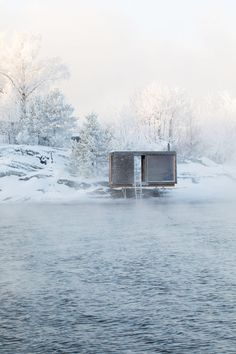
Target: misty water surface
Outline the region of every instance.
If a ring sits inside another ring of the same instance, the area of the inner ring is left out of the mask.
[[[74,205],[0,205],[0,352],[5,354],[20,353],[148,353],[236,353],[236,232],[235,203],[212,204],[204,203],[188,204],[173,204],[157,200],[151,201],[122,201],[118,202]]]

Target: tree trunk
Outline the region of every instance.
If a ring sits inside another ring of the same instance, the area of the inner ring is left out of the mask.
[[[21,97],[21,101],[20,114],[20,121],[23,122],[26,120],[27,114],[27,110],[26,106],[27,102],[25,93],[23,93]]]

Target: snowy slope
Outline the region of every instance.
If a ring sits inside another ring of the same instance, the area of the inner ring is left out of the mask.
[[[70,174],[69,163],[70,150],[56,149],[46,147],[14,145],[2,145],[0,148],[0,202],[12,202],[31,201],[48,202],[79,201],[97,197],[110,198],[112,194],[108,186],[107,178],[95,180],[84,180]],[[165,196],[174,200],[187,200],[191,201],[200,200],[229,199],[236,198],[236,170],[234,166],[224,166],[218,165],[207,159],[202,159],[194,162],[190,161],[184,163],[178,164],[178,183],[176,187],[168,192]],[[46,164],[41,163],[40,159],[47,162]]]
[[[86,198],[91,195],[96,191],[98,195],[103,193],[103,189],[106,189],[101,182],[92,180],[86,182],[77,177],[72,176],[69,171],[69,160],[70,150],[56,149],[47,147],[14,145],[0,146],[0,202],[13,201],[67,201],[80,200],[86,196]],[[46,161],[46,165],[39,160]]]

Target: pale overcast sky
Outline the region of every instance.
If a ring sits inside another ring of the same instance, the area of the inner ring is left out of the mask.
[[[147,84],[155,81],[165,85],[185,87],[191,94],[199,95],[218,90],[228,90],[236,95],[236,1],[232,0],[0,0],[0,31],[10,31],[38,33],[42,34],[43,44],[42,52],[45,57],[59,56],[69,66],[71,77],[64,87],[69,100],[73,103],[80,115],[93,111],[106,116],[120,109],[122,105],[128,102],[130,95]]]

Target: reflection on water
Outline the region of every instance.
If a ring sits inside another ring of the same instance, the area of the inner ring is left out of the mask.
[[[149,201],[122,201],[117,203],[72,205],[48,205],[0,206],[0,352],[5,354],[20,353],[169,353],[236,353],[236,232],[235,205],[194,204],[180,205],[147,200]]]

